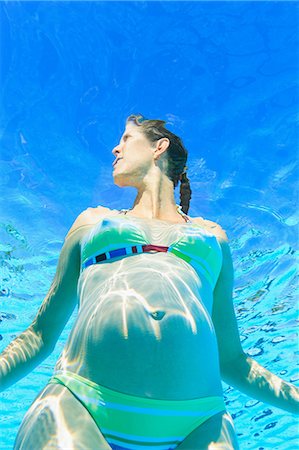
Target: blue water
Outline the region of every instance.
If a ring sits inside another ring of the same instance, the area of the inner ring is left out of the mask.
[[[274,373],[298,385],[298,279],[296,270],[298,259],[298,59],[298,4],[291,2],[21,2],[1,2],[1,90],[0,167],[1,171],[0,276],[1,351],[30,324],[51,283],[65,234],[76,216],[88,206],[103,205],[118,209],[132,206],[135,190],[115,187],[111,174],[112,150],[122,133],[125,119],[131,113],[140,112],[147,117],[167,120],[169,129],[181,136],[189,152],[188,167],[193,193],[189,212],[190,216],[201,216],[220,223],[230,238],[235,270],[234,303],[244,350]],[[267,449],[294,450],[298,443],[298,422],[292,415],[268,405],[262,404],[224,385],[227,408],[234,418],[241,449]],[[76,316],[75,312],[65,329],[52,355],[30,374],[1,395],[0,450],[11,449],[21,420],[32,401],[50,376]]]

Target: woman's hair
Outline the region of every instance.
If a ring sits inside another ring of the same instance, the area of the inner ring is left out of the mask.
[[[164,137],[168,138],[170,142],[169,147],[167,151],[168,159],[167,175],[173,183],[175,188],[180,180],[180,204],[184,213],[187,214],[189,209],[191,194],[190,182],[187,176],[187,169],[186,164],[188,153],[181,139],[176,135],[163,126],[167,122],[160,120],[154,120],[146,119],[140,114],[135,115],[130,115],[127,119],[125,123],[132,122],[139,126],[144,134],[150,142],[154,142]]]

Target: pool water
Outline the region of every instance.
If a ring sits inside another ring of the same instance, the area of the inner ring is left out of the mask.
[[[1,351],[30,324],[53,279],[59,254],[66,232],[78,214],[89,206],[103,205],[118,209],[131,207],[136,191],[114,187],[111,171],[112,150],[121,135],[126,117],[131,113],[142,112],[146,117],[166,120],[170,129],[181,137],[189,151],[188,170],[192,191],[190,217],[202,216],[221,224],[229,236],[235,271],[234,305],[244,350],[273,373],[299,386],[298,371],[298,188],[298,84],[298,4],[291,2],[125,2],[0,2],[2,35],[0,161],[1,174],[0,265],[0,285]],[[269,449],[292,450],[298,447],[298,419],[291,414],[254,400],[223,384],[227,408],[234,418],[241,449]],[[75,311],[62,334],[53,353],[29,375],[1,394],[0,450],[11,449],[22,418],[39,391],[45,386],[77,316]]]

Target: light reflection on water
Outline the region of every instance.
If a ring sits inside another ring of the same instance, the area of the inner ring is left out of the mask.
[[[298,382],[297,359],[297,347],[298,313],[296,309],[296,290],[298,286],[295,270],[296,255],[289,245],[282,245],[276,248],[261,248],[258,240],[258,249],[250,241],[252,237],[259,238],[265,234],[256,227],[254,231],[250,229],[239,240],[236,236],[231,244],[236,274],[234,300],[242,344],[247,353],[274,373],[289,381]],[[54,275],[55,265],[50,263],[58,257],[59,242],[43,242],[42,253],[35,249],[35,254],[24,245],[25,239],[20,238],[21,234],[15,230],[11,233],[12,228],[1,228],[5,244],[1,252],[2,273],[1,286],[2,290],[1,301],[2,349],[32,321],[43,295],[46,291]],[[264,448],[262,442],[269,442],[277,448],[288,450],[296,442],[297,422],[294,417],[277,409],[253,400],[224,384],[224,391],[227,407],[234,419],[241,447],[248,449]],[[46,383],[61,352],[76,318],[76,311],[66,327],[53,353],[32,373],[1,395],[6,413],[1,418],[1,429],[5,431],[6,448],[10,448],[24,414],[37,394]],[[36,286],[32,296],[32,286]],[[244,248],[248,250],[243,253]]]
[[[167,119],[174,132],[182,136],[190,154],[188,162],[192,190],[191,215],[204,217],[220,223],[229,235],[236,272],[234,300],[243,347],[262,364],[285,379],[298,383],[298,345],[298,312],[296,308],[298,281],[294,272],[296,265],[298,210],[296,206],[297,164],[295,150],[297,143],[298,65],[295,58],[297,29],[296,14],[290,2],[137,2],[130,4],[128,15],[126,2],[53,2],[50,9],[47,2],[6,2],[2,23],[5,37],[3,73],[4,89],[1,134],[0,184],[1,188],[0,263],[1,350],[30,324],[53,278],[58,255],[67,229],[77,214],[88,206],[100,204],[120,209],[132,205],[132,192],[117,189],[112,185],[110,151],[118,138],[125,117],[136,109],[151,117]],[[297,429],[295,419],[288,414],[254,401],[232,389],[224,387],[228,409],[233,414],[242,449],[267,449],[292,450],[297,447]],[[5,413],[0,415],[0,442],[6,442],[4,450],[11,447],[22,417],[39,390],[46,384],[76,318],[74,313],[52,355],[32,373],[1,395]]]

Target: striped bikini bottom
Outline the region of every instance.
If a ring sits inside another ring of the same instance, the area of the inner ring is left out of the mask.
[[[63,385],[80,401],[89,412],[108,443],[113,450],[169,450],[174,449],[196,428],[214,415],[225,410],[224,398],[219,396],[185,400],[164,400],[133,396],[119,392],[97,384],[75,373],[63,371],[52,376],[49,382]]]

